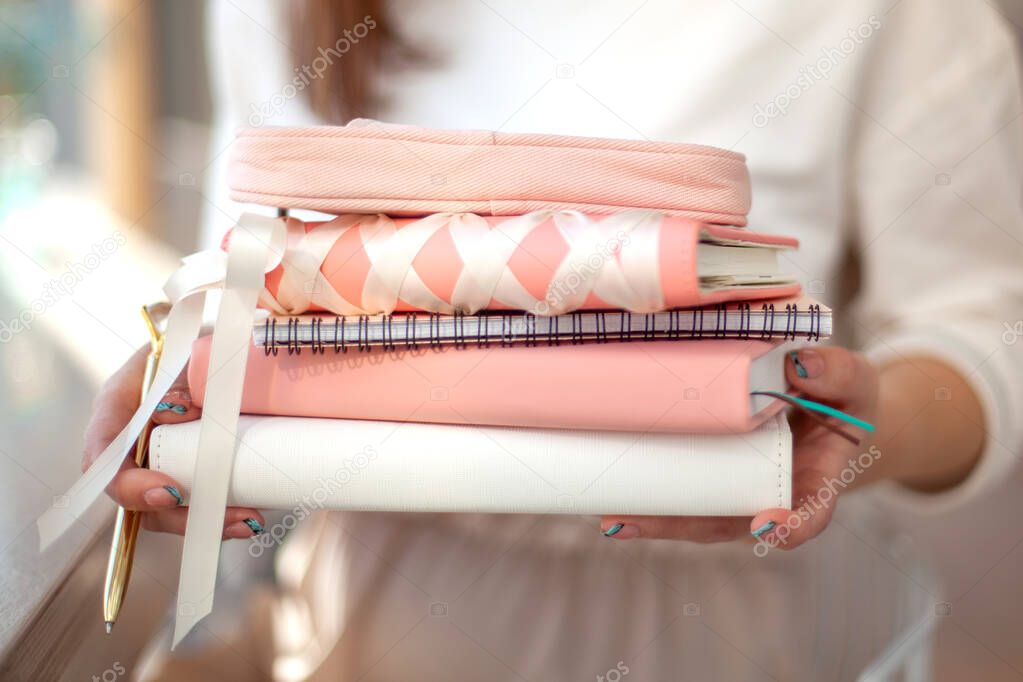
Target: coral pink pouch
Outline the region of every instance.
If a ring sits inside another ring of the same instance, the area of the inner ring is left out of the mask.
[[[514,215],[540,210],[575,210],[604,214],[639,207],[710,223],[744,226],[750,205],[749,177],[743,154],[706,146],[675,143],[481,131],[432,130],[358,119],[342,127],[279,128],[275,127],[242,129],[237,133],[228,178],[233,200],[279,207],[309,209],[332,213],[382,213],[398,217],[443,212],[466,212],[487,215]]]

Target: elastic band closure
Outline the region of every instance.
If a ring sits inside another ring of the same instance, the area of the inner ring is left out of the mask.
[[[875,427],[869,423],[830,406],[807,399],[773,391],[752,391],[751,395],[765,395],[784,400],[790,403],[795,403],[808,410],[830,416],[849,424],[870,432],[875,432]]]

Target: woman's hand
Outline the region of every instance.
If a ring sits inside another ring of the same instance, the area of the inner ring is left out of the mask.
[[[165,474],[136,466],[133,457],[129,456],[107,489],[108,495],[124,508],[143,512],[142,525],[146,530],[184,534],[188,509],[181,506],[180,485]],[[127,424],[138,406],[148,347],[139,351],[105,383],[95,402],[94,412],[86,431],[82,467],[84,471]],[[178,423],[197,419],[202,411],[191,403],[185,378],[181,375],[167,394],[152,417],[155,424]],[[225,517],[224,539],[247,538],[262,530],[266,521],[255,509],[228,508]]]
[[[798,412],[792,421],[794,443],[793,462],[793,509],[768,509],[750,517],[642,517],[608,516],[602,520],[601,530],[612,537],[621,539],[637,537],[679,539],[697,542],[718,542],[750,537],[756,531],[759,538],[773,546],[789,549],[799,546],[822,532],[831,520],[839,493],[856,483],[856,477],[876,459],[876,449],[855,445]],[[810,399],[827,404],[874,424],[879,400],[879,372],[862,356],[842,348],[821,346],[799,350],[795,357],[786,362],[786,378],[795,391]]]

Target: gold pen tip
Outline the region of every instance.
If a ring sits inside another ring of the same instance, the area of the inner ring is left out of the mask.
[[[109,621],[105,622],[105,626],[106,634],[111,634],[113,629],[114,624],[115,623]]]

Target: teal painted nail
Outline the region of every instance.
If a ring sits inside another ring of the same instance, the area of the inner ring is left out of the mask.
[[[156,407],[156,412],[167,411],[171,411],[176,414],[183,415],[187,412],[187,408],[180,404],[164,402],[159,402]]]
[[[608,528],[603,534],[608,537],[614,536],[616,534],[623,528],[624,528],[624,524],[620,523],[617,523]]]
[[[769,521],[758,528],[752,531],[751,534],[753,537],[758,538],[765,533],[773,529],[777,524],[773,521]]]
[[[163,487],[166,491],[174,497],[178,506],[183,505],[184,500],[181,494],[175,486],[168,485]]]
[[[806,369],[799,360],[797,351],[790,351],[789,356],[796,370],[797,374],[800,378],[808,378],[808,373]]]
[[[253,531],[253,535],[259,535],[263,533],[264,529],[262,525],[256,520],[251,518],[247,518],[242,521]]]

